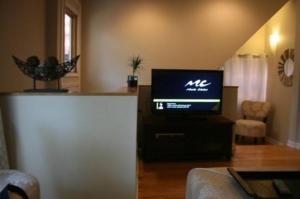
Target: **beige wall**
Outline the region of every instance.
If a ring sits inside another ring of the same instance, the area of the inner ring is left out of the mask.
[[[295,101],[299,103],[297,109],[295,108],[298,112],[298,125],[296,138],[294,141],[298,144],[298,148],[300,148],[300,122],[299,124],[300,116],[300,105],[299,101],[300,81],[299,75],[300,77],[300,67],[299,69],[300,63],[300,54],[298,53],[295,58],[295,63],[298,79],[297,77],[298,82],[297,83],[298,92],[298,96]],[[297,0],[296,3],[296,14],[297,12],[296,21],[296,52],[300,52],[300,0]]]
[[[267,100],[271,102],[273,108],[270,115],[269,120],[270,127],[268,130],[268,136],[282,143],[286,143],[288,138],[288,134],[290,129],[292,117],[293,107],[292,105],[293,101],[292,99],[295,94],[294,91],[295,84],[291,87],[285,87],[280,81],[278,74],[278,63],[281,55],[286,48],[295,48],[295,38],[296,12],[296,8],[295,1],[290,1],[275,15],[271,19],[266,25],[266,31],[265,29],[266,37],[266,51],[268,55],[268,62],[269,66],[268,73]],[[269,36],[274,32],[272,31],[276,31],[279,33],[280,39],[276,49],[271,49],[269,43]]]
[[[216,68],[223,64],[253,33],[266,22],[285,1],[281,0],[273,1],[264,0],[246,1],[234,0],[226,1],[218,0],[212,1],[208,0],[196,1],[150,1],[144,0],[140,1],[126,0],[122,1],[98,0],[83,1],[83,25],[84,56],[83,63],[83,86],[84,90],[115,89],[126,84],[126,79],[130,70],[128,66],[129,58],[133,55],[140,54],[144,59],[144,67],[140,72],[140,84],[150,84],[150,68],[173,68],[177,67],[194,68],[205,67]]]
[[[46,45],[45,54],[48,56],[55,56],[59,57],[59,53],[58,51],[59,47],[58,38],[58,11],[58,1],[60,0],[45,0],[46,2],[46,11],[45,9],[46,15],[45,19],[46,27],[45,25],[46,32],[45,30],[46,41]]]
[[[0,91],[9,91],[20,90],[32,87],[31,79],[22,74],[22,73],[13,62],[11,56],[14,55],[21,58],[27,58],[28,56],[35,55],[44,58],[45,50],[45,0],[28,0],[24,1],[16,0],[0,0],[0,25],[1,29],[0,34]]]
[[[288,144],[289,146],[294,147],[300,149],[300,122],[299,124],[300,118],[300,105],[299,101],[300,97],[300,70],[299,66],[300,62],[300,56],[297,52],[299,52],[300,48],[300,0],[297,0],[296,3],[296,38],[295,47],[296,53],[295,58],[295,84],[293,88],[293,92],[292,105],[291,103],[292,108],[291,113],[291,117],[289,135]]]
[[[246,43],[242,44],[244,45],[236,51],[236,54],[251,54],[258,55],[265,54],[265,43],[266,37],[265,28],[266,26],[264,25],[249,39],[248,39]]]

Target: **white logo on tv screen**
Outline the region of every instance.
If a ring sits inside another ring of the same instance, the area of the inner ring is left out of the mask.
[[[200,79],[195,81],[190,80],[185,86],[185,87],[188,86],[202,87],[206,87],[212,83],[207,83],[207,80],[203,80],[201,81]]]
[[[193,81],[191,80],[186,83],[185,86],[185,87],[189,86],[190,87],[185,90],[188,91],[204,91],[204,92],[208,91],[208,89],[204,87],[210,86],[208,85],[211,85],[211,82],[206,81],[208,80],[203,80],[197,79],[199,80]]]

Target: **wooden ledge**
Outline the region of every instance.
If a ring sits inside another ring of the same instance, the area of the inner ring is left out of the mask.
[[[15,92],[2,92],[1,91],[0,96],[137,96],[137,89],[133,89],[124,88],[114,91],[93,92],[69,92],[65,93],[53,92],[29,92],[23,92],[19,91]]]

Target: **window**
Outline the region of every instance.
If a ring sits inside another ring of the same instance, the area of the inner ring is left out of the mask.
[[[239,86],[238,95],[238,107],[240,107],[242,101],[246,100],[261,101],[265,101],[266,99],[267,77],[267,73],[268,65],[266,56],[262,55],[260,56],[247,54],[245,55],[236,55],[226,61],[224,68],[224,85],[229,86]]]
[[[81,13],[82,8],[81,4],[81,0],[58,0],[58,10],[59,8],[58,16],[59,20],[58,29],[58,55],[60,61],[68,61],[78,55],[81,55]],[[72,72],[68,73],[65,77],[61,78],[61,87],[69,90],[75,92],[79,92],[81,89],[81,60],[80,58]]]
[[[75,57],[77,52],[77,44],[76,46],[77,40],[77,17],[73,12],[68,9],[65,9],[64,18],[64,61],[68,61],[72,59],[71,58]],[[75,74],[77,71],[76,67],[74,70]]]

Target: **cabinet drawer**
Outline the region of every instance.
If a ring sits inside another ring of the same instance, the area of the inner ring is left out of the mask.
[[[167,154],[184,154],[185,140],[186,138],[184,133],[175,133],[163,132],[159,132],[157,133],[153,133],[153,138],[152,136],[150,143],[149,141],[150,147],[148,148],[154,152],[154,153],[158,153],[162,155]]]

